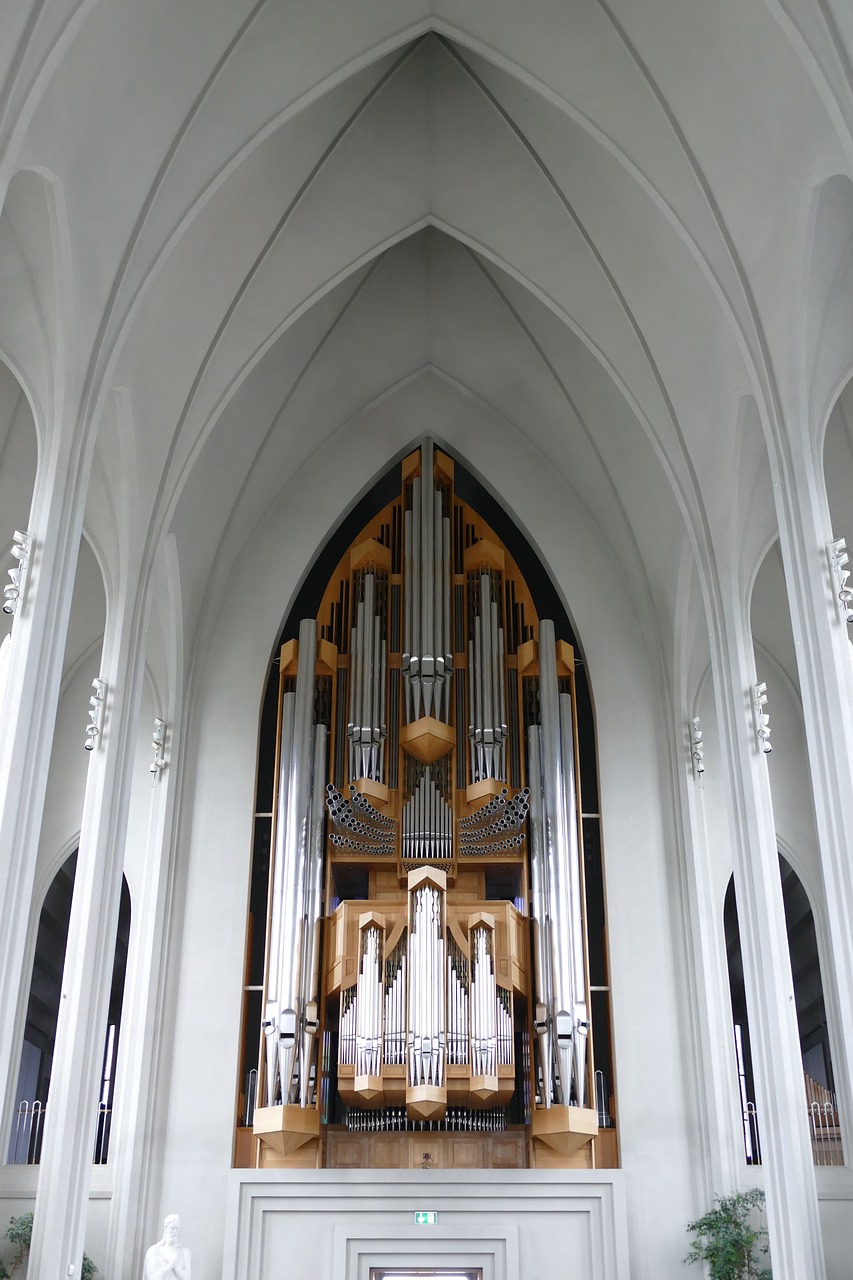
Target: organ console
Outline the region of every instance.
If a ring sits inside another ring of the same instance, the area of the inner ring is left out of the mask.
[[[306,618],[280,653],[279,736],[258,1093],[254,1130],[261,1167],[391,1165],[581,1166],[593,1163],[597,1139],[578,784],[574,654],[549,620],[538,619],[528,587],[512,557],[483,519],[454,493],[454,462],[428,440],[401,464],[401,492],[359,535],[332,575],[317,618]]]

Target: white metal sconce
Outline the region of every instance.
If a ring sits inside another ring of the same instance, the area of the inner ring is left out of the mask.
[[[851,570],[846,567],[850,561],[844,537],[831,540],[827,545],[827,554],[831,577],[834,582],[834,591],[837,607],[842,621],[848,624],[853,623],[853,587],[847,585]]]
[[[18,563],[7,571],[11,580],[4,588],[4,601],[2,607],[3,612],[9,615],[14,615],[17,611],[24,587],[26,572],[29,562],[31,542],[31,534],[26,531],[14,530],[11,554]]]
[[[756,741],[759,751],[764,754],[769,754],[773,750],[770,740],[769,714],[765,709],[768,700],[765,681],[752,686],[752,697],[753,713]]]
[[[697,780],[701,780],[705,770],[704,759],[704,744],[700,718],[695,716],[690,722],[690,737],[691,753],[694,775]]]
[[[161,718],[155,718],[152,737],[153,759],[149,767],[149,771],[152,775],[152,780],[156,780],[160,773],[166,766],[165,753],[166,724]]]
[[[89,698],[89,722],[86,727],[85,733],[84,746],[87,751],[91,751],[95,748],[98,738],[102,731],[106,686],[105,681],[98,677],[92,680],[92,687],[93,691]]]

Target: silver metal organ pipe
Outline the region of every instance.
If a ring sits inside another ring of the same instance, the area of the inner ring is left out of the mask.
[[[423,855],[423,834],[424,820],[423,811],[424,805],[423,776],[419,781],[415,794],[414,819],[415,824],[414,841],[415,856],[419,857]]]
[[[574,741],[571,695],[560,694],[560,711],[561,750],[566,811],[569,819],[567,861],[571,931],[571,958],[573,974],[573,991],[575,1092],[579,1106],[586,1106],[586,1056],[589,1025],[586,997],[585,956],[583,922],[582,886],[578,835],[575,778]]]
[[[436,717],[442,719],[442,696],[445,688],[443,635],[444,631],[443,614],[443,604],[444,598],[442,569],[443,561],[443,535],[442,498],[440,489],[436,488],[433,497],[432,529],[433,539],[433,570],[432,587],[434,594],[434,618],[431,653],[434,660],[435,680],[435,697]]]
[[[493,776],[494,732],[495,717],[493,698],[492,637],[490,591],[490,580],[488,574],[483,573],[480,578],[480,616],[483,719],[482,725],[486,776]]]
[[[413,593],[411,587],[413,578],[412,539],[412,518],[410,512],[404,511],[404,588],[403,592],[404,626],[403,649],[401,663],[401,670],[405,687],[406,709],[406,721],[410,722],[414,717],[411,704],[410,663],[414,649],[412,613],[413,609]]]
[[[538,725],[531,725],[528,731],[528,757],[530,776],[530,854],[534,972],[537,998],[534,1025],[537,1036],[542,1077],[542,1099],[546,1108],[552,1106],[554,1066],[551,1019],[553,1004],[550,946],[550,910],[543,838],[542,787],[540,752],[541,732]]]
[[[291,692],[284,695],[282,705],[282,719],[272,895],[268,957],[267,986],[264,1026],[266,1057],[266,1102],[268,1106],[274,1103],[278,1086],[278,1050],[280,1003],[280,972],[283,920],[285,901],[285,830],[290,778],[289,765],[292,752],[295,705],[295,694]]]
[[[431,1083],[432,1053],[432,1044],[434,1032],[432,977],[434,962],[434,940],[431,927],[432,919],[432,903],[429,888],[423,891],[423,939],[425,951],[425,961],[421,974],[423,997],[423,1020],[424,1082]]]
[[[412,509],[411,513],[412,553],[411,561],[412,575],[409,591],[412,611],[412,646],[410,662],[410,674],[413,687],[412,694],[413,718],[417,719],[420,714],[420,694],[419,690],[420,670],[420,657],[422,652],[421,599],[421,579],[422,575],[421,552],[421,496],[422,482],[420,478],[414,478],[412,489]]]
[[[359,696],[355,729],[358,776],[366,776],[367,768],[365,735],[368,728],[369,718],[370,692],[369,688],[370,676],[369,653],[372,636],[372,620],[367,613],[365,597],[357,606],[357,651],[354,658],[357,673]],[[365,575],[364,584],[367,591],[368,575]]]
[[[420,857],[424,856],[426,844],[424,835],[425,819],[425,798],[424,781],[422,776],[418,786],[415,819],[416,823],[415,842],[416,855]]]
[[[498,685],[499,695],[499,722],[501,729],[501,747],[499,777],[507,778],[506,751],[506,740],[508,735],[507,720],[506,691],[506,684],[504,654],[504,628],[499,628],[497,632],[498,647],[497,656]]]
[[[409,805],[404,805],[402,813],[402,844],[404,856],[407,857],[411,856],[411,839],[410,835],[411,821],[411,809]]]
[[[446,1043],[445,976],[444,946],[443,933],[440,919],[436,913],[434,929],[432,933],[435,951],[432,967],[432,982],[433,1034],[432,1049],[434,1068],[433,1075],[434,1083],[442,1083],[443,1054]]]
[[[471,778],[475,781],[479,780],[479,774],[477,766],[477,750],[476,735],[477,713],[477,678],[474,660],[474,645],[472,640],[468,642],[468,668],[469,724],[468,729],[471,754]]]
[[[559,1100],[564,1106],[570,1103],[575,998],[571,946],[571,929],[569,862],[569,832],[561,754],[560,708],[556,666],[556,649],[553,622],[541,619],[539,635],[540,697],[542,729],[542,764],[544,791],[544,842],[548,872],[551,913],[551,948],[553,979],[554,1016],[559,1067]]]
[[[356,726],[357,739],[359,746],[359,776],[367,776],[370,728],[371,690],[371,656],[373,633],[373,615],[368,609],[368,597],[371,596],[372,575],[364,574],[364,596],[357,608],[358,641],[359,645],[358,657],[360,696]]]
[[[356,1002],[355,987],[344,989],[341,996],[341,1007],[339,1033],[339,1045],[338,1060],[340,1064],[349,1065],[355,1065],[355,1032]]]
[[[376,739],[378,712],[376,701],[377,688],[376,671],[377,659],[376,646],[378,638],[379,621],[375,615],[376,579],[371,572],[365,575],[365,644],[366,650],[364,704],[365,717],[362,723],[362,741],[365,776],[373,776],[373,750]]]
[[[420,979],[422,968],[421,947],[421,937],[418,928],[418,918],[420,906],[419,896],[415,894],[412,901],[408,953],[409,962],[408,1023],[409,1063],[409,1085],[414,1086],[420,1083],[421,1073],[421,1043],[420,1039],[422,1020],[420,1005]]]
[[[381,644],[381,650],[379,680],[379,746],[377,780],[381,780],[384,775],[384,749],[387,730],[387,642],[383,637]]]
[[[433,520],[434,514],[433,477],[433,442],[427,438],[421,448],[421,644],[420,652],[421,664],[420,675],[425,715],[431,715],[434,678],[435,674],[433,637],[434,633],[434,578],[435,574]]]
[[[308,868],[305,887],[305,938],[301,987],[302,1032],[300,1046],[299,1079],[299,1102],[303,1108],[308,1106],[311,1071],[314,1054],[315,1039],[319,1026],[318,1011],[319,996],[322,918],[323,858],[323,817],[326,775],[327,731],[323,724],[314,726],[314,746],[308,846]]]
[[[441,898],[437,890],[428,884],[415,891],[412,902],[412,922],[408,960],[409,982],[409,1082],[412,1087],[422,1083],[438,1085],[443,1083],[446,1027],[445,1004],[445,974],[446,964],[441,915]]]
[[[381,1062],[383,989],[382,972],[381,931],[374,923],[363,930],[361,940],[361,957],[356,989],[356,1075],[378,1076]]]
[[[408,991],[408,933],[406,939],[406,945],[402,955],[398,993],[398,1063],[404,1064],[406,1059],[406,1031],[408,1011],[407,999]]]
[[[379,781],[378,761],[381,736],[380,713],[382,653],[382,642],[380,633],[381,617],[374,615],[372,619],[371,672],[371,711],[369,723],[369,753],[368,776]]]
[[[513,1047],[512,996],[510,992],[499,989],[497,1006],[498,1016],[498,1065],[513,1065]]]
[[[433,788],[424,782],[425,815],[424,822],[424,849],[426,857],[430,858],[434,856],[434,807],[435,796]]]
[[[451,521],[444,517],[442,493],[434,478],[434,445],[428,438],[421,447],[421,474],[412,481],[412,507],[404,516],[405,570],[404,594],[405,640],[401,668],[406,688],[407,717],[411,721],[430,714],[445,721],[449,715],[452,650],[450,619],[451,547]]]
[[[357,752],[356,729],[359,713],[359,689],[358,636],[357,627],[353,626],[351,630],[350,651],[349,688],[349,707],[347,731],[349,748],[349,776],[353,779],[357,774]]]
[[[382,620],[377,608],[377,586],[375,573],[369,572],[364,575],[364,596],[355,609],[355,624],[351,632],[349,714],[348,725],[350,777],[369,777],[381,782],[384,757],[384,742],[387,731],[386,716],[386,700],[387,644],[382,635]]]
[[[490,647],[492,671],[492,693],[494,744],[494,756],[493,777],[503,778],[502,757],[502,745],[506,731],[502,721],[500,702],[500,689],[503,682],[503,673],[499,660],[499,643],[498,604],[492,599],[490,608],[491,618],[491,628]]]
[[[475,616],[474,623],[474,646],[475,680],[477,695],[477,716],[475,722],[475,741],[477,745],[477,779],[482,779],[485,775],[484,750],[484,732],[486,712],[484,697],[483,651],[482,636],[482,620],[480,616]]]
[[[360,737],[359,730],[361,722],[362,657],[363,649],[362,639],[363,611],[361,606],[354,604],[353,611],[354,625],[352,631],[352,640],[350,654],[350,682],[352,694],[352,702],[351,721],[348,727],[351,745],[351,778],[358,777],[360,770]]]
[[[453,665],[453,658],[451,632],[451,521],[449,517],[445,517],[442,522],[443,534],[442,561],[442,576],[444,596],[443,617],[444,623],[443,646],[442,650],[445,661],[445,680],[447,684],[447,697],[448,719],[450,706],[450,682]]]
[[[316,622],[311,618],[300,622],[292,746],[288,768],[287,804],[284,816],[284,859],[282,921],[279,956],[279,1071],[282,1103],[288,1101],[296,1058],[303,937],[302,920],[304,881],[307,856],[311,777],[313,761],[312,722],[315,680],[316,644]]]

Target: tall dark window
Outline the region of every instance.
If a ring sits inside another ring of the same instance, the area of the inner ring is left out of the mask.
[[[7,1161],[14,1164],[38,1163],[52,1072],[56,1032],[77,858],[76,849],[58,871],[48,890],[40,913]],[[131,918],[130,897],[127,882],[123,879],[109,1002],[108,1023],[102,1066],[97,1140],[93,1158],[95,1163],[105,1163],[108,1155],[110,1118],[112,1108]]]
[[[840,1141],[837,1130],[832,1063],[813,912],[803,885],[786,859],[780,855],[779,862],[805,1084],[805,1097],[811,1120],[815,1161],[819,1164],[840,1162]],[[745,1151],[748,1163],[761,1163],[759,1121],[756,1104],[742,957],[733,877],[729,883],[724,906],[724,919],[735,1044],[743,1115]]]

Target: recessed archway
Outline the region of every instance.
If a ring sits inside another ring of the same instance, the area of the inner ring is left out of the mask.
[[[7,1158],[8,1164],[39,1164],[44,1118],[47,1112],[62,981],[78,853],[75,849],[57,871],[47,890],[39,916]],[[106,1163],[109,1151],[110,1128],[121,1027],[121,1017],[131,922],[131,903],[127,882],[123,878],[108,1009],[108,1023],[102,1062],[97,1132],[93,1163]]]
[[[291,946],[283,920],[291,892],[279,889],[284,845],[298,799],[284,769],[294,747],[287,724],[306,626],[319,625],[317,689],[311,700],[324,743],[312,769],[328,779],[329,841],[320,833],[297,859],[324,858],[325,948],[335,947],[341,921],[377,902],[387,946],[381,1061],[390,1083],[373,1087],[367,1111],[348,1082],[350,1022],[357,992],[350,981],[331,976],[320,1012],[322,1067],[299,1066],[302,1116],[317,1108],[325,1136],[316,1156],[339,1168],[368,1133],[409,1134],[423,1146],[427,1129],[441,1152],[419,1152],[422,1168],[451,1158],[465,1135],[506,1135],[500,1154],[465,1149],[472,1168],[528,1167],[527,1143],[511,1145],[533,1123],[537,1107],[579,1108],[594,1118],[597,1168],[616,1161],[603,881],[594,726],[583,660],[557,590],[510,516],[462,465],[428,441],[385,474],[345,519],[317,557],[288,613],[268,685],[261,721],[247,973],[236,1163],[253,1158],[251,1124],[263,1135],[267,1114],[289,1111],[292,1064],[278,1082],[268,993]],[[449,1028],[429,1032],[449,1073],[445,1099],[424,1116],[419,1099],[401,1108],[397,1076],[419,997],[397,993],[399,977],[434,961],[443,974],[445,945],[448,965],[435,1013]],[[559,738],[572,798],[566,797],[566,877],[548,891],[537,850],[545,818],[532,820],[530,865],[526,852],[528,806],[549,805],[538,754],[548,703],[546,626],[559,637],[553,687],[560,704]],[[490,925],[470,924],[471,906],[415,965],[415,917],[405,926],[398,898],[416,870],[436,867],[449,914],[479,902]],[[473,931],[507,920],[483,942],[506,1030],[494,1033],[504,1083],[468,1085],[450,1069],[467,1067],[479,1082],[475,1044],[474,1013],[487,1018],[488,1000],[476,1005]],[[549,949],[576,949],[575,991],[584,965],[583,1021],[559,1043],[578,1056],[557,1067],[548,993],[564,976]],[[409,636],[443,618],[439,674],[418,686],[409,676]],[[500,951],[515,928],[536,937],[526,980],[521,962]],[[361,1144],[361,1160],[390,1167],[412,1153]],[[410,587],[425,546],[430,547],[426,587]],[[559,1157],[584,1162],[586,1141],[560,1146]],[[594,1026],[595,1067],[578,1045]],[[276,1158],[288,1158],[292,1144],[275,1141]],[[340,962],[325,958],[319,973],[337,973]],[[362,717],[381,715],[374,729],[358,728]],[[413,514],[430,508],[435,525]],[[576,926],[565,914],[577,899]],[[439,1140],[459,1133],[455,1146]],[[342,974],[356,973],[347,959]]]
[[[835,1098],[829,1030],[813,911],[803,884],[788,861],[780,854],[779,861],[804,1075],[806,1103],[810,1120],[814,1161],[818,1165],[844,1164]],[[727,888],[724,909],[724,922],[736,1060],[741,1098],[745,1156],[748,1164],[761,1164],[761,1122],[756,1103],[749,1031],[734,883],[733,877]]]

